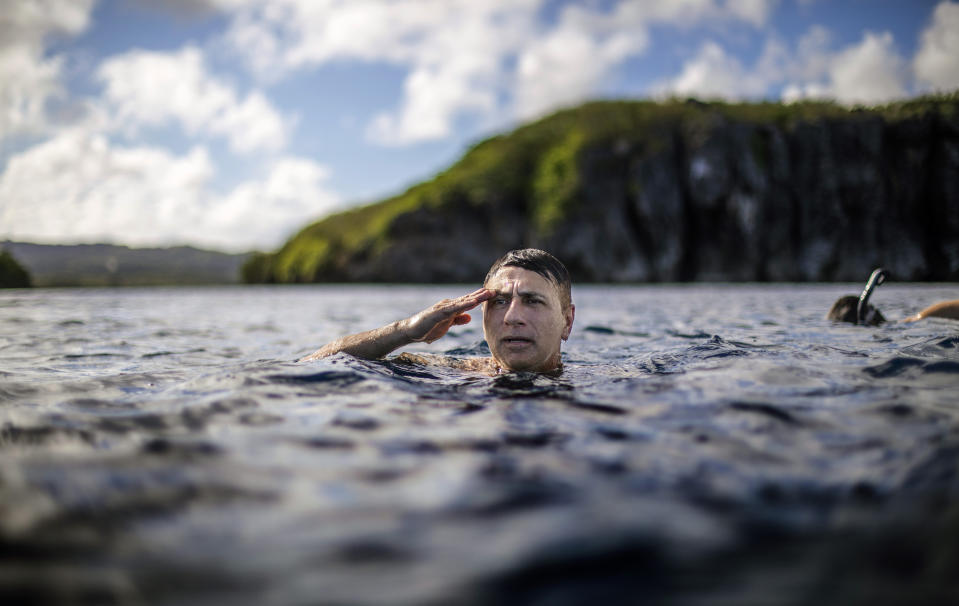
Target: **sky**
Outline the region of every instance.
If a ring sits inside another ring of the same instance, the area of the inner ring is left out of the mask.
[[[299,229],[327,214],[394,195],[452,165],[474,142],[590,99],[693,97],[734,101],[828,99],[847,105],[871,105],[959,87],[959,2],[906,0],[27,0],[0,0],[0,239],[44,243],[110,243],[141,247],[185,244],[231,252],[275,249]]]

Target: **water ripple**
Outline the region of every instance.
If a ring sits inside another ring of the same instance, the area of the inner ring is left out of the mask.
[[[613,299],[603,287],[576,287],[577,319],[560,376],[513,373],[492,377],[397,361],[364,361],[341,355],[307,364],[289,362],[329,339],[413,312],[449,294],[444,287],[307,287],[301,288],[66,290],[0,295],[0,556],[10,569],[0,576],[0,594],[35,603],[399,603],[621,603],[623,594],[663,603],[939,603],[955,594],[959,520],[959,337],[947,322],[890,325],[877,329],[837,326],[822,317],[843,287],[743,286],[621,288]],[[946,298],[950,290],[890,285],[873,296],[890,318],[913,309],[916,299]],[[413,351],[461,357],[489,355],[476,327],[456,328],[440,342]]]

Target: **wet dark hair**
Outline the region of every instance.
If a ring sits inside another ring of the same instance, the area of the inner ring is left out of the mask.
[[[827,316],[830,320],[870,326],[877,326],[885,322],[885,319],[878,309],[868,303],[871,296],[876,287],[885,282],[887,278],[885,270],[881,267],[875,269],[871,274],[860,296],[847,295],[839,298],[832,307]]]
[[[505,267],[517,267],[535,272],[556,285],[558,288],[563,309],[568,309],[571,305],[571,282],[569,274],[562,262],[549,253],[542,250],[530,248],[510,250],[494,262],[490,268],[483,283],[488,284],[498,271]]]
[[[864,316],[860,321],[858,318],[858,307],[860,298],[853,295],[846,295],[838,299],[834,304],[828,313],[827,318],[834,321],[841,322],[846,322],[854,324],[861,323],[868,326],[878,326],[886,321],[884,317],[878,309],[870,304],[866,304],[864,311]]]

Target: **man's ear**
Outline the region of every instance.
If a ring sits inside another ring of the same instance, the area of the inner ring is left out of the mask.
[[[564,313],[565,325],[562,337],[563,341],[568,340],[572,327],[575,315],[575,305],[571,303],[569,307]]]

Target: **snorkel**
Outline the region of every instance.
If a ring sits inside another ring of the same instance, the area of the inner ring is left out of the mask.
[[[876,287],[884,282],[886,278],[886,274],[882,268],[877,268],[871,274],[859,298],[857,307],[856,320],[856,325],[863,325],[864,314],[868,308],[868,301]]]

